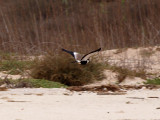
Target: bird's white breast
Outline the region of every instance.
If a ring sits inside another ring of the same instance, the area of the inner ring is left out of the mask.
[[[76,60],[80,59],[79,58],[79,53],[75,52],[73,52],[74,55]]]

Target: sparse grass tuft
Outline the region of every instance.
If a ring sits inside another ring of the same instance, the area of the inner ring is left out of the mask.
[[[159,47],[155,49],[157,50],[155,51],[160,51],[160,47]]]
[[[115,54],[119,54],[123,52],[127,51],[127,48],[120,48],[122,49],[117,49],[115,53]]]
[[[43,60],[38,60],[34,66],[31,72],[31,76],[34,78],[39,79],[46,79],[52,81],[59,82],[66,85],[71,86],[76,86],[83,85],[89,83],[90,83],[96,80],[100,80],[104,78],[103,71],[105,67],[100,63],[94,63],[90,62],[89,64],[85,65],[80,65],[76,63],[70,63],[75,60],[71,59],[68,59],[64,56],[60,57],[60,56],[47,55]]]
[[[0,62],[0,71],[9,71],[8,74],[22,74],[20,73],[24,72],[24,70],[29,69],[33,63],[33,61],[25,61],[11,60],[4,60]]]
[[[148,58],[156,52],[151,49],[150,50],[148,49],[149,50],[144,49],[140,51],[140,55],[143,57],[148,57]]]
[[[108,69],[109,69],[115,72],[119,73],[117,77],[118,77],[118,80],[120,84],[127,76],[130,77],[139,77],[143,79],[146,79],[146,74],[145,70],[141,69],[136,71],[137,70],[130,70],[126,68],[122,67],[114,66],[108,66],[107,70]]]
[[[153,79],[148,79],[145,84],[149,84],[160,85],[160,78],[157,78]]]

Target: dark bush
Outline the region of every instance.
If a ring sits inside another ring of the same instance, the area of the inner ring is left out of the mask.
[[[66,85],[72,86],[76,86],[83,85],[89,83],[90,83],[96,80],[100,80],[103,78],[104,78],[103,72],[104,66],[100,63],[94,63],[90,62],[89,64],[85,65],[80,65],[76,63],[70,63],[74,60],[72,59],[65,58],[65,56],[59,57],[61,56],[58,56],[46,55],[43,60],[37,60],[36,64],[33,67],[31,74],[32,77],[38,79],[46,79],[48,80],[62,83]]]

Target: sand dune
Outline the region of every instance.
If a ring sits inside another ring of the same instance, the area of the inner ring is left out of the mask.
[[[62,88],[55,88],[51,89],[43,88],[33,88],[9,89],[6,91],[0,91],[0,114],[1,120],[113,120],[134,120],[160,120],[160,90],[159,88],[151,90],[142,87],[141,89],[137,90],[129,90],[125,91],[125,94],[98,94],[95,92],[84,91],[82,92],[72,92],[66,89]],[[102,54],[103,57],[102,62],[107,60],[110,64],[120,66],[126,66],[131,69],[136,69],[138,65],[138,67],[144,67],[148,73],[153,73],[154,77],[160,74],[160,61],[159,63],[160,53],[158,47],[153,48],[143,48],[122,50],[115,50],[103,51]],[[107,77],[107,78],[102,81],[98,82],[88,85],[89,86],[93,86],[113,84],[117,83],[117,73],[110,70],[103,71]],[[137,77],[133,78],[126,77],[124,81],[119,85],[142,85],[145,80]],[[22,76],[16,76],[8,75],[13,79],[17,79]],[[0,73],[0,78],[5,78],[6,74],[4,73]],[[145,51],[146,49],[153,52],[152,53],[148,53]]]

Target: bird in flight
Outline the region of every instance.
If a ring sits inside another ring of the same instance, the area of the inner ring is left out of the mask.
[[[64,51],[72,55],[76,61],[74,62],[77,62],[79,64],[84,65],[88,63],[90,61],[89,58],[97,52],[98,52],[102,49],[100,48],[89,53],[82,56],[82,55],[76,52],[73,52],[62,48],[62,51]]]

